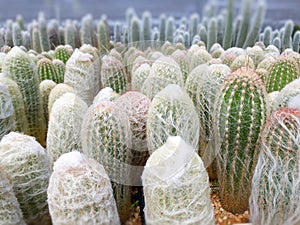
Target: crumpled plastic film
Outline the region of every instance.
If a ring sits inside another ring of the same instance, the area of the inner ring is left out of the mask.
[[[164,145],[157,149],[150,157],[146,164],[142,177],[145,199],[145,213],[146,223],[149,225],[163,224],[178,225],[198,224],[208,225],[215,224],[213,209],[210,198],[210,191],[208,179],[208,175],[201,159],[198,155],[195,148],[188,144],[179,136],[171,136]]]
[[[81,125],[88,107],[86,103],[79,97],[73,93],[66,93],[56,100],[52,108],[52,111],[49,119],[47,139],[47,147],[46,149],[50,159],[51,167],[52,167],[54,162],[58,159],[60,155],[81,147],[80,140],[80,133]]]
[[[284,224],[291,225],[299,225],[300,219],[300,158],[300,109],[281,108],[270,116],[263,129],[260,140],[260,153],[252,181],[252,189],[250,199],[250,203],[251,221],[256,225],[280,225]]]
[[[94,160],[89,158],[77,151],[72,151],[72,152],[61,155],[54,165],[54,171],[51,176],[47,192],[48,196],[49,209],[53,224],[58,225],[76,224],[99,225],[119,225],[120,223],[110,181],[108,176],[102,165]]]
[[[147,141],[148,149],[151,154],[158,148],[164,144],[169,136],[181,136],[186,142],[190,144],[196,149],[198,149],[199,133],[200,128],[199,119],[194,105],[192,101],[188,95],[180,86],[174,84],[170,84],[157,94],[152,101],[148,112],[147,127]]]
[[[49,164],[49,159],[44,148],[33,137],[18,133],[12,132],[3,137],[0,143],[0,165],[6,172],[8,179],[12,181],[13,189],[22,210],[24,218],[27,223],[37,224],[43,219],[47,220],[49,216],[48,212],[47,193],[46,193],[51,172]]]
[[[5,174],[2,168],[0,170],[0,225],[25,225],[25,223],[23,219],[22,210],[21,212],[20,206],[14,194],[11,183],[10,183]]]
[[[0,139],[1,141],[2,137],[15,129],[15,125],[16,125],[15,121],[14,110],[11,97],[5,84],[4,84],[0,82]]]

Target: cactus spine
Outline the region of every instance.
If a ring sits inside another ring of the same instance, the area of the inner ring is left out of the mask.
[[[253,178],[252,190],[250,200],[251,219],[254,224],[261,225],[279,225],[284,224],[295,225],[299,223],[288,223],[287,220],[296,215],[299,219],[299,214],[296,210],[299,205],[300,198],[299,195],[300,182],[299,177],[299,149],[300,113],[299,109],[286,108],[282,108],[273,113],[268,120],[265,125],[260,138],[260,146],[261,150]]]
[[[43,114],[43,111],[39,89],[39,83],[37,78],[37,74],[36,67],[33,61],[28,56],[28,54],[21,50],[19,47],[15,46],[7,55],[5,61],[3,65],[3,72],[17,83],[20,89],[23,99],[25,106],[25,111],[29,126],[28,134],[36,137],[39,142],[43,145],[45,145],[45,135],[46,125]]]
[[[269,112],[269,106],[267,100],[267,94],[262,80],[253,70],[246,68],[240,68],[228,76],[223,85],[220,93],[216,100],[216,107],[217,107],[215,119],[216,129],[216,139],[219,152],[217,156],[218,172],[218,177],[220,185],[220,197],[223,208],[231,212],[236,213],[242,212],[248,209],[248,200],[250,195],[252,175],[256,164],[258,154],[257,143],[261,128],[264,123]]]
[[[59,225],[74,224],[107,225],[120,225],[120,224],[112,189],[108,176],[102,165],[94,160],[89,158],[77,151],[74,151],[63,155],[55,162],[54,171],[51,176],[47,193],[48,195],[49,209],[53,224]]]
[[[12,181],[13,189],[16,197],[20,205],[24,218],[27,223],[37,224],[41,224],[42,219],[44,219],[48,222],[43,224],[49,224],[47,197],[46,193],[50,176],[49,159],[44,149],[33,137],[17,133],[11,132],[2,139],[0,143],[0,165],[7,173],[8,179]]]

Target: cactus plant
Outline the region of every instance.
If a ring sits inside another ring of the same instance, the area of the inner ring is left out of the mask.
[[[102,58],[101,77],[101,81],[102,87],[110,87],[116,92],[119,94],[127,90],[128,80],[123,63],[113,56],[106,55]]]
[[[164,144],[169,136],[179,136],[194,148],[195,150],[198,149],[199,133],[200,126],[198,116],[194,105],[192,101],[188,95],[180,86],[173,84],[169,84],[168,86],[156,94],[152,101],[148,112],[147,127],[147,141],[148,149],[151,154],[158,148]]]
[[[101,19],[98,24],[97,28],[97,32],[98,42],[99,48],[101,55],[107,54],[109,50],[109,34],[108,36],[109,31],[107,30],[107,26],[105,20]]]
[[[21,50],[19,47],[15,46],[7,55],[5,61],[3,65],[3,71],[6,75],[14,80],[18,85],[24,102],[26,115],[28,122],[29,127],[28,134],[36,137],[39,142],[44,146],[45,144],[45,136],[46,124],[44,119],[40,93],[39,90],[36,67],[33,61],[28,56],[28,54]]]
[[[50,49],[54,50],[60,43],[61,42],[60,37],[59,28],[59,24],[57,20],[53,19],[47,23],[47,33],[49,40]]]
[[[45,18],[40,17],[38,23],[39,37],[40,41],[41,49],[42,52],[46,52],[50,50],[50,45],[49,38],[47,32],[47,23],[45,19]]]
[[[63,77],[59,77],[51,60],[47,58],[41,58],[37,63],[38,79],[40,84],[43,80],[51,80],[55,82],[56,83],[62,83],[63,81]]]
[[[180,67],[183,76],[184,82],[185,82],[188,76],[189,72],[189,63],[187,53],[185,51],[177,49],[177,50],[172,53],[171,57],[177,62]]]
[[[25,223],[23,219],[23,215],[18,202],[13,191],[13,188],[4,171],[2,169],[0,172],[0,225],[25,225]]]
[[[81,28],[80,32],[81,42],[83,44],[88,44],[93,45],[93,18],[91,14],[88,14],[84,16],[81,21]]]
[[[49,205],[49,209],[53,224],[62,225],[68,224],[113,225],[118,225],[120,224],[112,189],[108,176],[102,165],[94,160],[89,158],[77,151],[71,151],[73,152],[63,154],[54,164],[54,171],[51,176],[47,192]]]
[[[18,133],[12,132],[2,138],[0,145],[0,166],[6,171],[8,178],[12,183],[13,188],[16,198],[17,198],[24,216],[25,222],[35,224],[41,224],[44,218],[45,220],[45,224],[50,224],[48,212],[47,193],[46,193],[50,176],[49,159],[44,149],[33,137]]]
[[[250,201],[251,219],[254,224],[261,225],[271,225],[288,224],[295,225],[299,223],[287,223],[288,219],[296,215],[300,217],[296,210],[299,205],[299,190],[300,186],[299,175],[299,146],[300,114],[299,109],[282,108],[273,113],[269,118],[265,125],[260,138],[260,153],[256,169],[253,176],[251,197]]]
[[[12,103],[12,99],[10,94],[5,84],[4,84],[0,82],[0,140],[1,140],[3,136],[15,130],[16,126],[14,111],[14,108]]]
[[[291,57],[285,56],[283,55],[272,64],[269,69],[269,75],[267,76],[265,80],[267,91],[268,92],[279,91],[287,84],[296,79],[300,76],[299,67],[297,61],[295,60]]]
[[[56,59],[58,59],[61,60],[65,65],[66,63],[71,56],[73,52],[73,48],[69,45],[59,45],[55,48],[54,57]]]
[[[133,167],[130,165],[132,160],[131,147],[131,137],[129,120],[127,114],[114,103],[112,102],[104,101],[91,106],[85,116],[86,120],[84,120],[81,129],[81,140],[83,153],[101,163],[107,172],[111,181],[121,222],[123,223],[128,219],[131,202],[130,193],[131,195],[131,175],[133,171],[131,171]]]
[[[70,152],[74,149],[80,149],[80,130],[83,118],[88,108],[87,104],[77,96],[73,93],[66,93],[56,100],[52,108],[50,118],[49,116],[49,121],[47,139],[47,147],[46,149],[49,156],[51,165],[64,153]]]
[[[142,91],[142,88],[143,84],[147,78],[149,76],[151,67],[148,63],[145,63],[141,65],[136,69],[134,70],[132,74],[131,81],[132,90],[141,91]]]
[[[251,69],[243,67],[233,72],[227,77],[215,102],[216,110],[214,118],[215,128],[216,148],[218,152],[217,156],[218,172],[218,177],[220,185],[220,197],[223,208],[231,212],[236,213],[242,212],[248,209],[248,200],[250,195],[252,175],[256,164],[258,154],[257,143],[261,128],[265,121],[269,113],[269,105],[264,84],[260,77]]]
[[[101,89],[97,95],[95,97],[93,101],[93,104],[97,104],[103,101],[113,101],[117,99],[119,95],[119,94],[116,93],[113,89],[109,87],[104,87],[106,88]]]
[[[194,147],[188,144],[179,136],[170,136],[167,140],[165,144],[158,148],[150,157],[145,167],[142,178],[145,196],[145,211],[146,221],[148,225],[163,224],[188,224],[211,225],[215,224],[214,214],[210,199],[210,192],[207,173],[201,159],[194,150]]]
[[[66,67],[64,63],[60,60],[59,59],[56,59],[52,60],[52,63],[56,71],[56,73],[60,80],[64,80],[65,69]]]
[[[40,83],[39,88],[39,90],[41,95],[43,107],[43,111],[46,123],[48,125],[49,118],[48,107],[49,97],[50,93],[55,86],[57,85],[54,81],[50,80],[44,80]]]
[[[169,84],[176,84],[182,87],[184,86],[184,81],[182,73],[178,64],[177,62],[170,57],[167,57],[163,56],[156,60],[151,67],[149,76],[148,76],[143,85],[142,89],[143,93],[147,95],[148,97],[152,99],[155,95]]]
[[[0,82],[4,84],[6,86],[11,98],[12,103],[13,107],[13,111],[15,120],[15,129],[13,130],[26,134],[28,131],[28,121],[25,112],[25,108],[23,100],[22,95],[18,86],[13,80],[3,74],[0,74]],[[4,102],[6,101],[2,101],[2,103]]]

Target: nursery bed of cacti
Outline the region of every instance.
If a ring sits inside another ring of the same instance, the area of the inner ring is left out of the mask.
[[[5,22],[0,30],[0,189],[0,224],[43,224],[47,225],[84,224],[118,225],[123,224],[177,224],[226,225],[251,221],[256,225],[300,225],[300,56],[299,51],[300,33],[293,21],[288,20],[281,29],[274,29],[263,22],[267,5],[263,0],[244,0],[240,11],[236,13],[233,0],[228,0],[227,8],[218,8],[215,1],[208,2],[201,15],[196,13],[186,17],[176,18],[166,13],[155,19],[147,10],[140,15],[131,8],[127,9],[124,22],[110,21],[104,15],[98,20],[89,14],[83,17],[80,21],[47,19],[42,12],[35,21],[27,22],[20,16]],[[13,216],[6,212],[17,212]]]

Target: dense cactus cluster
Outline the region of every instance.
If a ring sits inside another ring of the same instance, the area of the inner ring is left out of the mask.
[[[141,17],[130,7],[126,12],[126,19],[122,22],[111,21],[104,15],[97,21],[90,14],[83,17],[81,21],[71,20],[60,22],[54,19],[48,21],[43,13],[39,14],[37,19],[27,24],[19,15],[15,21],[9,20],[0,31],[0,171],[0,224],[78,224],[125,224],[138,200],[142,219],[145,211],[145,224],[218,224],[214,217],[210,199],[209,178],[217,189],[223,209],[235,213],[242,213],[250,208],[250,218],[256,224],[299,224],[299,163],[300,57],[299,53],[300,31],[294,31],[295,25],[293,21],[288,20],[280,30],[267,26],[262,30],[266,6],[264,2],[243,1],[241,11],[237,16],[233,0],[228,0],[228,9],[219,9],[214,1],[209,2],[202,14],[194,13],[188,17],[179,18],[163,14],[156,20],[149,11],[144,12]],[[252,9],[257,12],[251,20]]]

